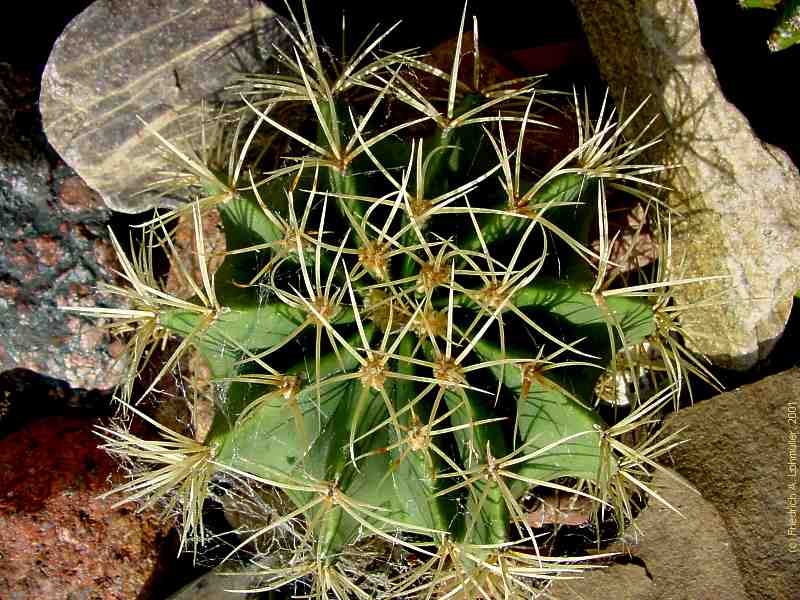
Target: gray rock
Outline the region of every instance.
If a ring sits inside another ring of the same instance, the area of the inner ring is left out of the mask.
[[[268,54],[271,42],[278,37],[274,13],[257,0],[98,0],[69,24],[56,42],[42,77],[41,110],[47,139],[70,166],[116,210],[135,213],[166,202],[153,193],[133,196],[158,179],[157,171],[168,167],[155,138],[146,132],[138,116],[167,138],[184,137],[199,124],[186,113],[204,99],[222,99],[223,89],[235,79],[236,72],[251,71]]]
[[[798,511],[800,488],[797,451],[800,428],[797,421],[800,384],[800,369],[796,368],[722,395],[674,414],[667,421],[667,431],[673,431],[685,426],[689,442],[678,447],[673,456],[677,470],[690,481],[719,512],[732,540],[732,548],[749,597],[753,599],[779,599],[800,598],[800,515]]]
[[[258,573],[248,570],[246,566],[227,563],[208,572],[167,598],[167,600],[249,600],[259,597],[259,593],[240,593],[244,590],[257,588],[259,579]],[[240,590],[235,594],[230,590]]]
[[[652,481],[659,493],[683,514],[685,519],[652,499],[635,521],[642,533],[626,532],[627,544],[619,544],[607,550],[621,552],[619,562],[589,573],[581,579],[557,581],[549,591],[552,597],[562,600],[614,599],[635,600],[709,600],[718,598],[728,600],[748,600],[743,581],[738,571],[731,538],[718,511],[710,502],[682,484],[660,473]]]
[[[95,288],[99,281],[115,282],[114,269],[119,269],[107,233],[110,212],[70,169],[61,164],[47,146],[35,108],[37,89],[31,77],[0,63],[0,268],[0,370],[27,368],[67,382],[73,387],[110,389],[117,384],[123,367],[108,334],[99,328],[96,320],[60,311],[58,305],[93,305],[99,302],[115,302],[110,298],[99,298]]]
[[[667,201],[683,215],[675,231],[675,257],[685,257],[683,276],[729,275],[729,279],[680,288],[677,302],[689,308],[694,303],[711,300],[713,305],[684,312],[683,323],[696,349],[728,368],[747,369],[769,352],[782,333],[790,311],[793,293],[800,287],[800,174],[785,153],[762,142],[755,136],[744,116],[723,96],[712,65],[701,44],[697,12],[693,0],[577,0],[577,6],[593,52],[602,73],[618,103],[625,92],[625,107],[635,106],[650,95],[650,101],[633,126],[639,129],[654,116],[660,116],[657,126],[668,130],[665,142],[653,148],[646,158],[656,163],[681,165],[669,171],[665,183],[674,189]]]

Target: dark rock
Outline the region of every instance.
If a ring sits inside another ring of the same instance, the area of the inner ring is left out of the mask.
[[[105,206],[99,194],[92,190],[78,175],[65,177],[60,183],[58,194],[58,198],[64,210],[79,214],[85,211],[95,211],[104,209]]]
[[[667,421],[668,432],[687,426],[685,435],[690,441],[674,450],[673,457],[677,470],[690,481],[719,512],[731,538],[733,553],[751,599],[779,599],[800,598],[800,475],[798,471],[798,443],[800,436],[798,417],[800,369],[796,368],[721,395],[674,414]]]
[[[271,43],[282,36],[271,11],[255,0],[161,0],[144,3],[137,0],[97,0],[70,23],[55,44],[42,78],[41,111],[49,142],[92,188],[98,190],[110,208],[126,212],[139,212],[166,201],[155,194],[132,196],[159,178],[158,171],[169,167],[152,135],[146,133],[139,117],[169,139],[183,138],[198,125],[195,114],[184,120],[180,114],[198,106],[201,100],[222,99],[223,88],[234,80],[237,72],[251,71],[271,53]]]
[[[784,151],[758,140],[746,118],[723,94],[713,66],[703,47],[695,0],[668,1],[664,0],[578,0],[577,6],[595,58],[618,103],[624,97],[628,112],[649,96],[650,100],[634,122],[633,129],[640,130],[654,117],[658,117],[655,129],[667,131],[664,143],[652,147],[644,157],[650,163],[675,165],[662,182],[672,189],[667,200],[684,217],[674,224],[674,256],[684,261],[673,269],[676,277],[725,275],[730,278],[678,288],[677,299],[685,307],[705,301],[701,310],[686,310],[681,323],[691,336],[693,347],[726,368],[746,369],[767,356],[784,330],[792,304],[792,296],[800,285],[800,174]]]
[[[174,558],[176,547],[169,539],[158,514],[153,511],[137,513],[130,507],[111,508],[117,498],[101,499],[97,497],[122,480],[112,459],[97,447],[99,439],[91,429],[98,422],[87,419],[53,417],[36,421],[0,440],[0,598],[11,600],[74,598],[128,600],[163,597],[152,593],[158,580],[161,553]]]
[[[115,409],[110,391],[73,389],[66,382],[43,375],[27,369],[16,368],[0,373],[0,437],[19,428],[24,423],[43,416],[66,415],[111,416]]]
[[[57,158],[46,143],[35,106],[37,91],[32,79],[6,65],[0,66],[0,211],[0,369],[25,368],[44,373],[67,382],[73,387],[109,389],[117,384],[123,366],[116,361],[122,349],[114,345],[94,320],[60,311],[57,306],[96,304],[109,301],[94,290],[98,282],[115,280],[114,269],[118,269],[106,229],[111,215]]]

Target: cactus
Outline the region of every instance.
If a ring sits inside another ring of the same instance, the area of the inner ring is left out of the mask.
[[[193,201],[148,222],[140,250],[129,259],[114,239],[127,285],[105,287],[129,302],[129,308],[80,308],[75,310],[112,320],[115,332],[130,335],[130,371],[121,395],[126,415],[136,413],[156,427],[161,440],[138,438],[123,425],[101,429],[108,450],[135,461],[141,469],[116,492],[149,505],[166,500],[182,512],[183,544],[203,545],[202,505],[218,479],[237,480],[269,488],[276,509],[263,527],[244,535],[237,551],[264,539],[281,540],[272,553],[257,557],[266,590],[301,581],[314,597],[534,597],[551,578],[589,568],[589,559],[549,556],[526,518],[527,498],[548,488],[590,499],[597,519],[611,513],[624,526],[644,494],[658,495],[646,485],[659,457],[676,443],[673,437],[660,438],[652,426],[663,406],[676,399],[691,372],[704,374],[703,365],[683,348],[669,289],[670,259],[666,252],[653,271],[632,273],[627,286],[619,286],[608,231],[607,193],[629,196],[659,215],[658,184],[650,178],[662,168],[639,161],[651,141],[625,135],[637,111],[623,118],[604,101],[596,119],[590,119],[588,102],[573,94],[577,140],[573,149],[544,171],[528,161],[537,133],[550,126],[545,116],[571,96],[543,90],[539,76],[485,85],[477,48],[462,49],[466,5],[450,72],[432,67],[411,51],[375,54],[388,32],[364,44],[347,63],[339,64],[318,42],[307,15],[284,25],[294,47],[278,50],[279,74],[250,76],[239,85],[242,103],[203,123],[203,145],[196,153],[155,133],[174,158],[177,168],[161,183],[164,190],[187,189]],[[213,425],[202,443],[153,420],[137,408],[132,385],[153,350],[172,339],[180,341],[144,395],[149,394],[189,347],[195,348],[209,363],[218,390]],[[193,292],[187,299],[170,294],[153,273],[153,251],[161,248]],[[210,211],[219,211],[227,247],[222,264],[211,273],[202,223]],[[183,257],[170,240],[170,227],[183,215],[195,225],[195,254]],[[632,387],[627,406],[615,394],[615,379],[628,373]],[[459,81],[464,51],[475,54],[471,85]],[[423,82],[442,85],[442,98],[429,95]],[[598,391],[611,376],[611,397]]]
[[[740,6],[744,9],[754,9],[777,10],[783,5],[783,9],[766,43],[770,51],[775,52],[786,49],[800,42],[800,0],[750,0],[739,0]]]

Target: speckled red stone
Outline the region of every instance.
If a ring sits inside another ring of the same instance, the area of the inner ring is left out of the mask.
[[[122,480],[113,460],[97,446],[99,439],[92,430],[95,420],[57,417],[38,420],[0,440],[0,596],[3,600],[84,598],[88,599],[129,600],[150,597],[147,588],[152,577],[166,532],[157,515],[152,512],[136,514],[132,507],[110,508],[116,499],[97,499],[100,495]]]

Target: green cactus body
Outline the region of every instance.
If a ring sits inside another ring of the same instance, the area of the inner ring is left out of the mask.
[[[613,426],[597,413],[594,391],[600,375],[621,369],[618,353],[659,337],[655,292],[607,293],[602,278],[609,254],[596,254],[589,243],[599,222],[603,225],[606,188],[629,189],[655,168],[630,162],[638,153],[607,114],[593,127],[585,120],[577,149],[544,175],[525,169],[524,138],[535,135],[536,86],[527,80],[470,91],[440,71],[450,98],[429,101],[404,73],[429,69],[408,53],[391,54],[364,67],[364,52],[331,75],[306,24],[295,23],[296,57],[282,56],[294,75],[268,76],[243,84],[247,104],[239,114],[239,130],[252,132],[245,142],[231,135],[229,168],[181,156],[201,197],[191,210],[198,232],[203,210],[219,210],[228,250],[223,264],[195,286],[195,297],[180,302],[136,280],[143,275],[131,264],[125,269],[142,309],[129,318],[146,319],[150,331],[181,339],[204,355],[220,387],[213,424],[204,442],[203,482],[216,475],[260,482],[285,495],[293,509],[246,541],[302,524],[291,563],[302,564],[292,576],[269,575],[267,587],[308,579],[318,597],[449,594],[479,595],[475,590],[508,576],[515,593],[528,590],[525,578],[551,577],[524,514],[524,499],[537,485],[589,495],[600,506],[627,488],[619,482],[653,462],[624,451]],[[423,564],[398,585],[387,573],[382,590],[338,564],[371,539],[400,550]],[[295,155],[288,162],[263,170],[252,156],[263,156],[255,134],[267,129]],[[379,115],[389,101],[421,115],[399,123]],[[305,126],[292,129],[272,111],[306,115]],[[503,560],[540,569],[502,574]],[[156,498],[167,493],[160,485],[149,488]],[[206,260],[199,237],[196,258]],[[125,454],[120,439],[110,450]]]
[[[786,49],[800,42],[800,0],[763,0],[739,0],[740,6],[745,9],[755,9],[778,10],[782,8],[781,12],[767,42],[768,48],[773,52]]]
[[[418,226],[427,248],[401,251],[387,260],[382,278],[364,255],[358,264],[367,273],[348,288],[356,302],[327,319],[310,307],[260,298],[256,287],[238,288],[228,279],[216,277],[216,297],[226,308],[212,324],[200,332],[201,314],[177,310],[162,315],[161,324],[181,337],[197,332],[195,343],[220,377],[233,378],[206,444],[219,447],[215,462],[271,480],[283,488],[314,529],[320,555],[333,557],[368,531],[393,537],[405,528],[410,533],[451,536],[454,542],[494,547],[515,540],[508,507],[531,487],[518,479],[508,481],[509,498],[488,473],[448,494],[443,481],[458,483],[519,447],[529,454],[555,443],[549,451],[513,466],[511,473],[543,483],[567,476],[592,480],[615,469],[603,469],[599,432],[607,426],[591,409],[593,383],[612,356],[607,327],[618,332],[616,346],[640,342],[654,332],[653,313],[649,301],[615,296],[600,305],[589,288],[541,274],[527,284],[506,290],[472,286],[480,281],[473,256],[459,254],[458,236],[438,266],[425,253],[442,254],[429,240],[437,240],[435,215]],[[592,346],[577,344],[599,358],[593,366],[566,367],[560,376],[537,374],[535,349],[547,342],[546,338],[499,348],[497,323],[512,310],[496,304],[505,300],[521,312],[546,312],[563,328],[562,338],[592,340]],[[302,361],[286,371],[299,377],[296,386],[263,402],[264,386],[234,381],[238,377],[269,374],[245,358],[281,345],[302,323],[317,320],[331,335],[328,351],[321,356],[319,373]],[[471,180],[476,145],[486,143],[482,127],[472,124],[451,132],[435,132],[420,144],[425,171],[422,198],[439,196]],[[364,247],[378,243],[379,218],[372,218],[381,208],[346,196],[366,196],[375,176],[330,170],[327,187],[319,177],[315,197],[332,193],[329,210],[340,209],[339,227],[360,221]],[[238,195],[221,207],[229,250],[280,241],[254,198]],[[518,215],[504,214],[477,233],[467,216],[460,224],[468,233],[465,248],[475,253],[518,242],[531,221]],[[563,178],[541,192],[537,203],[582,201],[580,189],[591,189],[591,178],[575,176],[567,185]],[[412,306],[419,317],[426,311],[460,329],[481,327],[455,344],[457,333],[422,331],[423,321],[409,321]],[[330,271],[336,251],[327,248],[303,256],[305,268],[342,284],[343,268],[338,275]],[[494,181],[488,181],[470,193],[476,208],[490,207],[502,197]],[[402,243],[415,245],[410,205],[398,207],[394,232],[406,228]],[[234,275],[243,272],[242,255],[231,255],[218,271]],[[385,295],[388,308],[370,309],[370,293],[393,288],[393,296]],[[421,428],[447,412],[439,428],[454,430],[435,439]],[[324,223],[331,246],[344,239],[345,231]],[[473,383],[464,369],[484,361],[488,367],[472,371],[490,382]],[[376,346],[382,336],[396,348],[389,356]],[[296,214],[307,212],[300,193],[293,198]],[[454,275],[456,267],[476,270],[472,279]],[[339,506],[331,494],[346,495],[350,512]],[[443,448],[456,448],[449,465],[442,460]],[[569,371],[583,384],[568,392]],[[406,166],[410,156],[402,156],[397,164],[383,166],[394,170]],[[292,490],[323,484],[332,491]],[[356,317],[365,335],[352,337]],[[259,403],[241,422],[238,416],[253,403]],[[323,105],[324,115],[338,114],[336,108]],[[367,348],[374,348],[374,367],[369,361]],[[460,114],[477,102],[469,97]],[[241,284],[256,274],[254,270],[235,283]],[[373,517],[355,507],[369,506]],[[296,259],[286,271],[299,270]],[[485,390],[501,390],[496,398]],[[437,444],[439,455],[428,444]]]
[[[771,51],[779,51],[790,47],[800,42],[800,0],[787,0],[784,6],[784,9],[768,41],[768,46]]]

